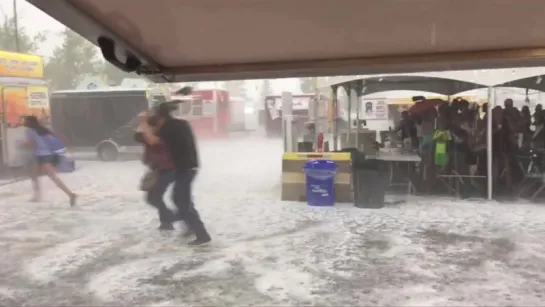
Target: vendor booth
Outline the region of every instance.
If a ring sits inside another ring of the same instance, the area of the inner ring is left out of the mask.
[[[417,148],[407,148],[402,139],[396,138],[395,127],[391,126],[379,131],[372,129],[375,123],[387,121],[390,117],[388,106],[385,101],[374,99],[366,100],[365,95],[396,90],[419,91],[431,92],[448,97],[445,102],[450,101],[454,95],[476,89],[486,88],[486,85],[450,79],[414,76],[386,76],[352,80],[330,85],[332,95],[329,108],[330,124],[327,131],[322,130],[330,144],[328,153],[294,154],[289,147],[284,155],[283,170],[283,200],[300,200],[304,194],[304,177],[300,166],[308,159],[330,159],[339,163],[336,185],[342,192],[336,193],[337,201],[353,201],[354,189],[357,183],[354,177],[355,153],[360,161],[363,157],[376,165],[375,171],[381,170],[387,178],[386,184],[392,187],[402,185],[403,191],[410,194],[428,192],[424,186],[440,183],[447,192],[459,195],[464,193],[461,186],[470,184],[470,182],[479,181],[482,196],[491,197],[487,182],[486,183],[488,164],[486,154],[481,156],[480,163],[485,165],[484,173],[470,172],[469,164],[458,154],[453,156],[457,165],[443,168],[439,171],[428,170],[428,164],[434,165],[434,157],[421,154]],[[413,106],[408,109],[414,112],[425,113],[426,108],[435,109],[441,100],[427,99],[423,97],[422,101],[415,100],[421,109],[420,111]],[[342,88],[348,99],[347,109],[339,109],[339,92]],[[299,176],[298,181],[293,173],[299,168]],[[293,192],[297,183],[299,187],[299,193]],[[292,139],[298,136],[292,136],[289,132],[286,137]],[[346,193],[343,184],[348,187],[350,192]],[[353,118],[353,107],[355,107],[355,118]],[[400,173],[404,178],[399,182]]]
[[[44,79],[43,62],[41,56],[0,51],[0,112],[1,120],[0,141],[3,167],[21,167],[26,163],[24,150],[20,145],[24,140],[25,137],[24,130],[21,126],[24,116],[32,115],[36,116],[47,124],[50,116],[48,87]]]
[[[328,129],[319,131],[331,143],[326,153],[294,153],[299,148],[294,145],[286,147],[283,165],[283,200],[302,200],[304,193],[304,179],[302,168],[306,161],[314,159],[330,159],[338,164],[335,186],[341,191],[335,195],[339,202],[353,201],[354,190],[357,185],[355,178],[355,165],[361,162],[362,157],[368,162],[366,168],[374,162],[376,172],[380,168],[384,175],[374,172],[376,181],[386,175],[390,191],[427,195],[433,194],[448,195],[462,198],[475,197],[490,199],[494,197],[514,197],[527,196],[535,200],[545,189],[545,172],[541,169],[545,162],[545,116],[539,115],[542,109],[541,105],[530,106],[528,98],[521,111],[513,107],[507,98],[502,109],[495,100],[497,89],[510,87],[545,92],[544,76],[540,75],[506,82],[493,86],[451,79],[416,76],[380,76],[346,81],[329,85],[332,93],[329,108],[330,120]],[[414,97],[404,113],[394,116],[386,101],[375,97],[367,99],[367,95],[393,90],[421,91],[435,93],[447,98],[427,97]],[[416,140],[399,134],[403,132],[398,123],[389,122],[393,117],[402,122],[415,120]],[[487,89],[487,100],[476,97],[474,101],[468,101],[468,96],[456,96],[475,89]],[[498,138],[508,128],[508,138],[516,138],[512,143]],[[532,123],[527,121],[529,107],[535,107]],[[338,106],[344,89],[347,103]],[[298,136],[289,131],[287,137],[292,140]],[[387,124],[382,129],[375,129],[381,121]],[[360,162],[354,161],[355,151]],[[528,125],[521,131],[520,124]],[[514,149],[506,150],[507,145]]]

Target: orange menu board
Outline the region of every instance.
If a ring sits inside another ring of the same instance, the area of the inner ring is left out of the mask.
[[[4,87],[1,92],[0,101],[0,114],[3,114],[5,109],[6,120],[10,125],[15,126],[21,124],[23,116],[34,115],[40,118],[47,117],[49,116],[49,104],[46,87]]]

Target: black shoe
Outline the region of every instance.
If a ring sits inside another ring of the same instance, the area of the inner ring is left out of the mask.
[[[211,242],[211,238],[207,238],[203,239],[198,238],[188,243],[189,246],[202,246],[206,245]]]
[[[158,229],[162,231],[170,231],[174,230],[174,226],[170,223],[161,223]]]

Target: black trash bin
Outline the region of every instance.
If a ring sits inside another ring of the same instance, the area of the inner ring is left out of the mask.
[[[386,191],[389,185],[388,166],[384,161],[373,159],[367,159],[365,154],[355,148],[346,148],[341,150],[341,152],[348,152],[351,154],[352,166],[352,173],[354,205],[359,208],[384,208]]]

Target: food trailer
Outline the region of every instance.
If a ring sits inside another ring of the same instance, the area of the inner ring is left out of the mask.
[[[191,125],[196,136],[201,139],[212,139],[228,137],[232,118],[231,115],[231,107],[229,94],[226,90],[214,89],[201,89],[192,91],[190,99],[187,97],[181,97],[174,95],[170,97],[174,100],[181,99],[186,100],[182,103],[180,103],[178,108],[174,115],[180,118],[187,120]]]
[[[47,85],[44,79],[44,73],[43,60],[40,56],[0,51],[0,104],[1,130],[0,130],[2,162],[3,166],[12,167],[22,166],[25,162],[23,157],[20,153],[21,149],[20,144],[24,137],[24,130],[21,126],[23,117],[29,115],[35,115],[47,124],[49,121],[49,97]]]
[[[147,109],[154,103],[153,99],[165,101],[167,97],[160,98],[162,92],[144,88],[130,88],[110,87],[91,90],[73,90],[57,91],[51,94],[51,114],[53,130],[65,137],[68,146],[75,150],[87,151],[92,150],[96,151],[98,158],[104,161],[116,161],[120,154],[130,154],[140,152],[142,147],[134,141],[133,135],[138,123],[138,114],[142,111]]]

